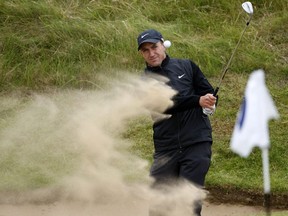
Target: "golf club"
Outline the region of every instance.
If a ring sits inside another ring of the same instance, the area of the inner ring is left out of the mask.
[[[229,60],[223,71],[219,82],[218,85],[215,90],[213,95],[216,96],[219,90],[221,84],[230,66],[232,60],[238,47],[243,36],[252,18],[253,12],[253,7],[251,2],[247,1],[242,4],[242,8],[243,8],[245,12],[249,14],[249,19],[246,23],[246,25],[240,37],[236,46],[233,51]]]

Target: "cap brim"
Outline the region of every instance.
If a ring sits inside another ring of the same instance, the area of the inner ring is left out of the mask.
[[[141,46],[143,45],[141,44],[148,43],[157,43],[161,40],[157,39],[148,39],[143,41],[139,44],[138,49],[139,52]]]

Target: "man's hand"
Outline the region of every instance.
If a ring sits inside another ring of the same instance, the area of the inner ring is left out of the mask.
[[[214,96],[212,96],[214,95],[209,93],[205,95],[200,97],[199,103],[202,108],[215,109],[215,106],[217,98]]]
[[[215,111],[216,107],[217,98],[211,94],[207,94],[205,95],[200,97],[199,103],[200,105],[203,109],[203,113],[207,115],[213,115]]]

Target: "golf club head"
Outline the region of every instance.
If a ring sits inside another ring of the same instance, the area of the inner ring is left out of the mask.
[[[246,12],[251,16],[253,13],[253,7],[251,2],[247,1],[248,2],[244,2],[242,5],[242,7],[245,11]]]

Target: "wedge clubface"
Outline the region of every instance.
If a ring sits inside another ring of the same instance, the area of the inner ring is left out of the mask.
[[[242,5],[242,7],[245,11],[246,12],[251,15],[253,14],[253,7],[251,2],[247,1],[248,2],[244,2]]]
[[[217,87],[216,88],[214,92],[214,96],[217,96],[217,94],[219,90],[221,84],[230,66],[232,60],[238,47],[243,36],[252,18],[253,12],[253,7],[251,2],[247,1],[242,4],[242,8],[243,8],[245,12],[249,14],[249,19],[246,23],[246,25],[239,39],[237,44],[232,53],[228,62],[223,71],[219,82]]]

